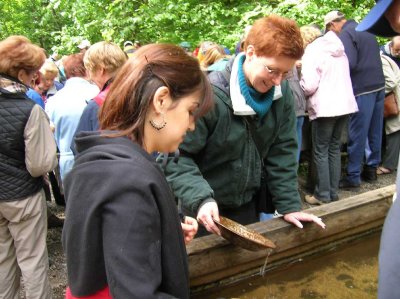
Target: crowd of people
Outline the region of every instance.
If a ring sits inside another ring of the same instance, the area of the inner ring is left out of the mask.
[[[138,42],[126,41],[121,49],[116,43],[102,41],[94,44],[84,39],[78,46],[80,52],[58,59],[57,55],[46,58],[45,51],[22,36],[12,36],[0,42],[0,178],[0,298],[19,298],[20,273],[24,282],[26,298],[52,298],[48,277],[46,196],[43,189],[57,164],[57,152],[60,173],[58,183],[66,203],[62,240],[67,262],[68,282],[65,298],[190,298],[186,245],[196,236],[221,233],[215,223],[221,214],[244,225],[280,216],[300,229],[305,221],[326,228],[321,218],[302,210],[297,175],[302,146],[302,127],[306,117],[311,122],[312,162],[317,175],[313,192],[303,199],[313,205],[339,200],[339,188],[358,190],[362,180],[370,182],[397,169],[400,146],[400,115],[384,118],[384,97],[391,93],[400,97],[400,37],[396,36],[387,44],[380,48],[373,34],[357,29],[358,24],[339,11],[331,11],[324,18],[323,30],[314,25],[299,27],[293,20],[273,15],[261,18],[248,27],[234,54],[216,42],[204,41],[193,52],[190,43],[142,45]],[[348,131],[346,174],[341,176],[342,133]]]

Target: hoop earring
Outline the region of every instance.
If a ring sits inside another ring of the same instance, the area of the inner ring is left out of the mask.
[[[156,122],[153,120],[149,120],[149,122],[153,128],[154,128],[158,131],[159,131],[165,127],[167,123],[166,122],[164,118],[164,116],[165,115],[161,114],[162,118],[162,123],[160,124]]]

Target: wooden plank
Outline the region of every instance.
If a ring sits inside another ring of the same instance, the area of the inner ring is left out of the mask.
[[[307,211],[321,217],[328,227],[324,230],[312,223],[306,223],[303,229],[299,229],[281,219],[275,219],[266,222],[251,224],[249,227],[264,235],[276,243],[277,247],[270,255],[268,264],[272,267],[279,264],[279,261],[288,260],[333,244],[340,241],[363,233],[381,227],[391,203],[391,199],[395,190],[395,184],[386,187],[321,206],[309,209]],[[264,264],[267,252],[253,252],[242,249],[230,244],[218,236],[212,235],[193,240],[187,247],[189,256],[191,287],[205,287],[209,284],[221,283],[221,280],[229,280],[229,278],[242,273],[254,273],[254,269]]]

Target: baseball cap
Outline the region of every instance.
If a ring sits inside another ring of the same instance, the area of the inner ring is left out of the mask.
[[[345,16],[342,12],[335,10],[326,14],[324,18],[324,25],[326,26],[330,23],[336,21],[338,21],[345,18]]]
[[[379,36],[386,37],[390,37],[400,34],[395,32],[392,28],[390,24],[384,15],[386,11],[394,0],[378,0],[376,4],[364,18],[356,28],[357,31],[366,31]]]
[[[133,42],[131,41],[125,41],[124,43],[124,47],[131,46],[133,46]]]
[[[80,44],[78,46],[79,49],[82,49],[87,48],[91,46],[91,44],[87,39],[83,39],[85,40],[82,40]]]

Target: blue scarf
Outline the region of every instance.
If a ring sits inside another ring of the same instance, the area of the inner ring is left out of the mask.
[[[248,85],[243,71],[243,64],[246,57],[244,55],[239,58],[238,73],[238,77],[240,90],[245,99],[247,105],[249,105],[262,119],[266,115],[270,108],[272,104],[275,89],[274,85],[270,90],[265,93],[260,93],[253,88]]]

